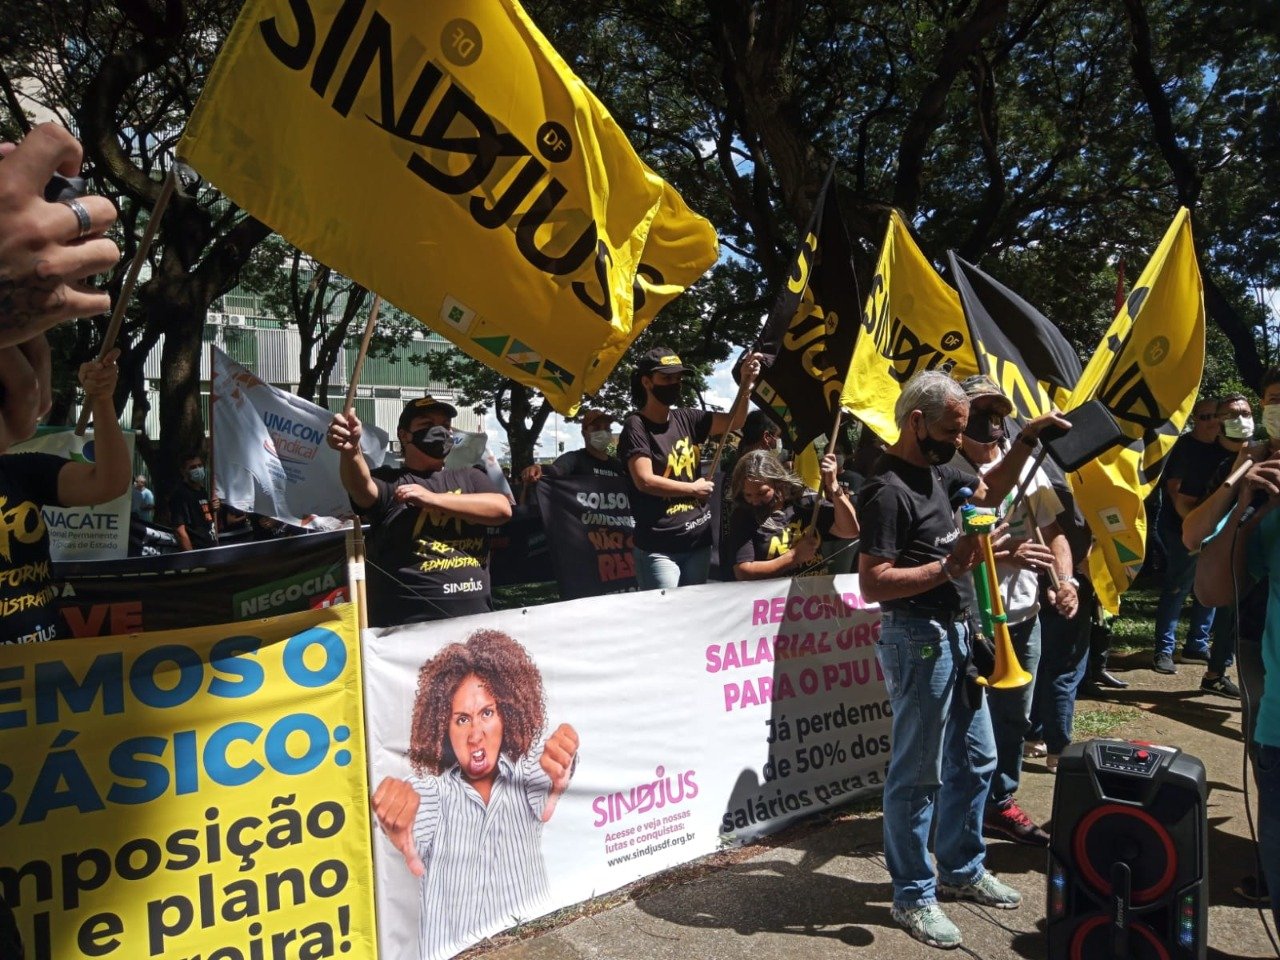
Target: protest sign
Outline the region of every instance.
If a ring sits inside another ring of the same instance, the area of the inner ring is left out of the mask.
[[[52,574],[58,583],[62,636],[85,637],[164,630],[218,624],[329,606],[348,600],[345,540],[344,533],[322,533],[180,553],[134,558],[112,562],[55,563]]]
[[[43,522],[48,530],[51,560],[89,560],[123,558],[127,555],[132,502],[131,491],[127,490],[120,496],[102,505],[68,508],[44,505],[41,511]],[[87,431],[84,436],[78,436],[69,428],[41,429],[37,436],[9,447],[7,454],[39,452],[60,456],[69,460],[92,463],[94,459],[93,430]],[[125,439],[130,460],[134,453],[134,433],[125,430]],[[53,499],[55,491],[49,491],[49,499]]]
[[[889,754],[891,709],[874,654],[880,618],[859,594],[856,576],[720,584],[582,600],[365,633],[364,653],[371,784],[418,794],[414,840],[425,871],[420,880],[381,831],[375,841],[381,951],[385,960],[437,960],[501,929],[609,890],[882,787]],[[457,715],[471,673],[482,679],[499,708],[473,707],[473,739],[459,739],[444,720]],[[500,769],[486,808],[461,778],[458,757],[463,756],[472,782]]]
[[[273,517],[305,528],[316,517],[349,518],[354,514],[340,477],[340,454],[328,447],[324,438],[333,414],[326,409],[266,383],[214,346],[211,415],[215,495],[235,509]],[[372,424],[363,425],[360,449],[371,468],[380,466],[387,452],[388,434]]]
[[[562,599],[570,599],[636,590],[632,556],[634,523],[627,491],[627,481],[619,476],[560,476],[546,473],[535,487],[552,563]]]
[[[345,606],[233,626],[149,634],[146,643],[123,637],[5,647],[0,655],[0,892],[15,913],[30,960],[104,957],[245,960],[272,957],[375,957],[359,659],[353,610]]]

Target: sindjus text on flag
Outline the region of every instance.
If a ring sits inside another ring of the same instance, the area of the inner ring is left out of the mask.
[[[310,88],[345,119],[376,64],[381,116],[369,121],[404,142],[431,151],[471,158],[465,169],[456,173],[433,164],[424,153],[414,149],[408,157],[407,168],[430,187],[455,198],[473,193],[466,207],[475,223],[490,230],[510,224],[518,209],[541,183],[540,193],[514,223],[515,242],[520,255],[534,268],[553,277],[574,274],[594,255],[596,291],[580,280],[570,284],[577,299],[608,323],[614,320],[609,278],[612,259],[586,203],[559,210],[569,191],[516,135],[505,129],[437,63],[426,60],[398,112],[395,100],[396,78],[391,23],[376,10],[369,19],[339,82],[330,94],[338,64],[353,40],[367,0],[347,0],[339,9],[323,38],[318,35],[315,15],[308,0],[288,0],[294,23],[282,24],[274,16],[260,21],[257,27],[270,53],[290,70],[301,71],[311,66]],[[464,66],[477,58],[482,40],[471,22],[460,18],[447,23],[441,45],[447,59]],[[565,126],[550,120],[539,127],[537,149],[542,158],[553,164],[568,159],[575,147]],[[581,223],[579,236],[558,256],[537,245],[538,233],[554,221],[562,224],[561,235]],[[640,277],[655,286],[666,282],[660,270],[640,262],[633,288],[633,310],[642,309],[645,299]],[[505,166],[484,191],[480,190],[498,166],[499,157],[523,164],[513,178]],[[421,130],[419,124],[433,95],[447,75],[447,84]],[[457,121],[470,125],[474,137],[449,133]]]

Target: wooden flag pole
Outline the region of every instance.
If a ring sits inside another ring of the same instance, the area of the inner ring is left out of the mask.
[[[746,376],[745,372],[742,380],[739,384],[738,391],[730,411],[731,422],[741,407],[747,402],[750,392],[754,386],[759,373],[754,377]],[[727,444],[728,431],[721,437],[709,468],[704,475],[709,478],[714,478]],[[744,367],[750,360],[752,354],[748,353],[743,361]]]
[[[114,305],[98,356],[100,361],[113,349],[123,321],[123,314],[132,296],[141,268],[147,257],[177,183],[176,163],[169,168],[134,257],[130,264],[119,295]],[[81,410],[75,432],[78,437],[85,434],[90,416],[89,405],[85,404]]]
[[[826,453],[833,453],[844,412],[842,405],[838,404],[836,413],[826,448]],[[816,527],[822,496],[821,488],[816,499],[808,526],[811,531]]]
[[[352,589],[352,599],[357,605],[358,624],[361,630],[368,629],[366,577],[366,553],[362,527],[359,516],[354,516],[347,540],[348,562],[348,579]],[[353,367],[344,404],[344,411],[348,416],[354,413],[355,396],[376,324],[381,302],[380,295],[375,293],[357,357]]]

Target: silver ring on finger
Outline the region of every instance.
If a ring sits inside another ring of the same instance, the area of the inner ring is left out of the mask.
[[[78,226],[78,233],[76,239],[81,239],[92,231],[92,219],[88,210],[78,198],[71,198],[58,201],[67,206],[77,218]]]

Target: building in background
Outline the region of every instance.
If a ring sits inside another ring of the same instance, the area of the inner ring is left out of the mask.
[[[215,301],[204,330],[201,364],[200,404],[206,431],[209,423],[210,345],[215,345],[236,362],[248,368],[264,382],[296,394],[301,375],[299,356],[301,340],[297,329],[268,315],[262,307],[261,297],[236,290]],[[456,392],[440,380],[429,380],[426,366],[413,361],[430,353],[457,349],[449,342],[422,325],[409,342],[398,349],[394,357],[366,358],[355,400],[356,415],[364,422],[371,422],[390,433],[396,453],[400,447],[394,436],[397,422],[406,401],[427,393],[460,406],[453,427],[467,432],[484,430],[483,417],[459,405]],[[143,368],[150,408],[146,420],[146,434],[151,437],[159,436],[159,390],[163,339],[151,351]],[[343,402],[358,349],[343,347],[329,379],[329,408],[334,409]],[[123,413],[124,423],[130,423],[132,400]]]

